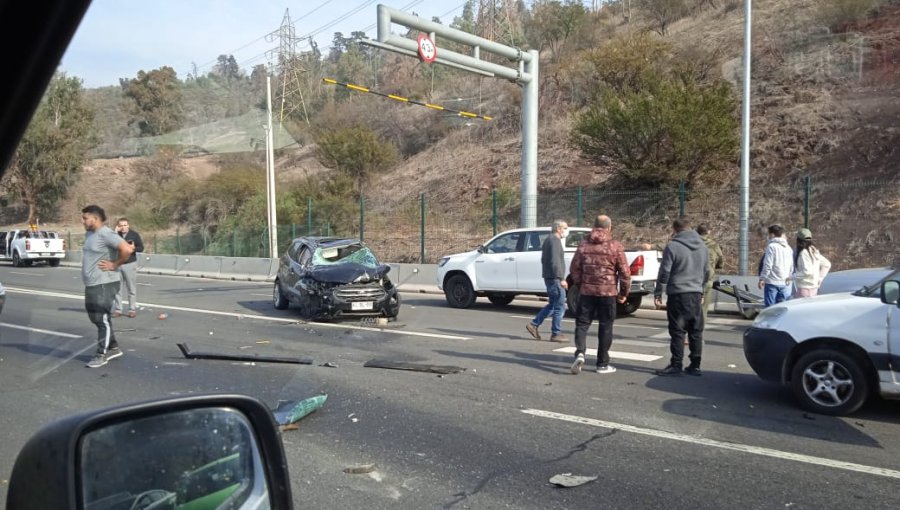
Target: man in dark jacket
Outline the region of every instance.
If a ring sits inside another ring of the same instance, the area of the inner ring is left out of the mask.
[[[690,228],[690,222],[683,217],[673,222],[673,237],[664,250],[654,293],[654,301],[657,308],[662,307],[662,294],[664,288],[667,295],[667,314],[670,337],[671,361],[665,369],[655,371],[659,375],[682,375],[685,335],[689,338],[690,364],[683,372],[697,376],[702,374],[700,368],[702,349],[703,320],[701,307],[706,283],[710,278],[709,257],[706,245],[698,233]]]
[[[565,279],[565,263],[563,247],[564,240],[568,233],[568,224],[561,220],[556,220],[553,225],[551,235],[547,236],[542,245],[542,276],[546,286],[549,303],[542,308],[534,319],[526,325],[526,329],[536,341],[541,339],[538,329],[545,319],[552,314],[551,335],[550,341],[557,342],[565,342],[569,340],[561,333],[562,319],[565,312],[567,283]]]
[[[129,306],[127,313],[128,317],[132,318],[136,317],[137,306],[136,295],[137,254],[144,251],[144,246],[141,237],[137,231],[131,229],[128,218],[121,217],[117,222],[116,231],[122,239],[132,247],[133,251],[126,263],[119,267],[122,284],[115,298],[113,314],[114,317],[120,317],[124,310],[124,303],[127,298]]]
[[[579,374],[585,362],[586,336],[593,319],[597,318],[599,327],[598,336],[597,373],[608,374],[617,370],[609,364],[609,351],[612,342],[613,324],[616,314],[616,303],[625,303],[630,291],[630,271],[622,244],[612,239],[611,232],[611,221],[608,216],[600,215],[596,219],[590,236],[579,245],[572,261],[570,271],[573,284],[577,286],[580,292],[576,315],[576,328],[575,332],[576,356],[571,368],[573,374]]]

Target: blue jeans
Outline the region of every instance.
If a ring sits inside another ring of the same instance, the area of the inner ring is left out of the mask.
[[[783,286],[768,284],[764,284],[764,307],[768,307],[774,304],[788,300],[789,298],[788,286]]]
[[[565,289],[562,288],[560,280],[556,279],[548,279],[544,278],[545,282],[549,303],[542,308],[532,322],[535,327],[539,327],[548,316],[552,315],[551,334],[556,335],[561,334],[562,319],[564,315],[566,306],[566,296]]]

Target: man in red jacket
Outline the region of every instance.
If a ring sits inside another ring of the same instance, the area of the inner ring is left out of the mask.
[[[622,243],[612,239],[611,230],[611,219],[605,215],[600,215],[596,219],[590,236],[579,245],[571,263],[570,272],[573,282],[580,290],[580,297],[577,305],[575,338],[576,350],[576,358],[570,370],[574,374],[579,374],[585,361],[586,341],[587,332],[594,318],[598,320],[599,329],[598,338],[597,373],[608,374],[615,372],[615,368],[609,364],[609,351],[612,341],[613,322],[616,316],[616,303],[625,303],[630,291],[630,272]]]

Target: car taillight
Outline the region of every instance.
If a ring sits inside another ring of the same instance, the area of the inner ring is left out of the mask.
[[[638,255],[635,259],[631,264],[629,269],[632,276],[642,276],[644,268],[644,259],[643,255]]]
[[[31,250],[30,241],[31,240],[26,240],[25,243],[25,247],[26,251]]]

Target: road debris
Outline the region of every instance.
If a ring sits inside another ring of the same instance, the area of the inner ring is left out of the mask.
[[[280,426],[288,426],[298,421],[313,412],[323,407],[327,399],[327,394],[322,394],[307,398],[298,402],[294,401],[279,401],[273,411],[273,415]]]
[[[441,374],[455,374],[466,370],[465,368],[456,366],[436,365],[421,364],[388,360],[373,359],[365,363],[363,367],[374,368],[379,368],[399,370],[426,372]]]
[[[332,362],[326,362],[319,366],[333,368],[338,368],[338,366],[336,363]]]
[[[158,316],[158,319],[161,320],[165,320],[168,318],[168,314],[164,313],[160,313]]]
[[[727,364],[728,368],[737,368],[737,365],[733,364]]]
[[[346,467],[342,472],[349,474],[368,474],[374,472],[376,468],[376,464],[372,463],[368,463],[364,464],[356,464]]]
[[[255,354],[228,354],[200,352],[192,352],[184,342],[176,344],[186,359],[199,359],[222,360],[234,361],[257,362],[280,363],[287,363],[309,365],[313,364],[313,360],[309,358],[273,356],[266,356]]]
[[[269,340],[258,340],[254,343],[259,344],[269,344],[272,342]]]
[[[561,473],[563,474],[558,474],[550,478],[549,482],[560,487],[569,488],[575,487],[589,483],[596,480],[599,477],[593,476],[577,476],[570,473]]]

